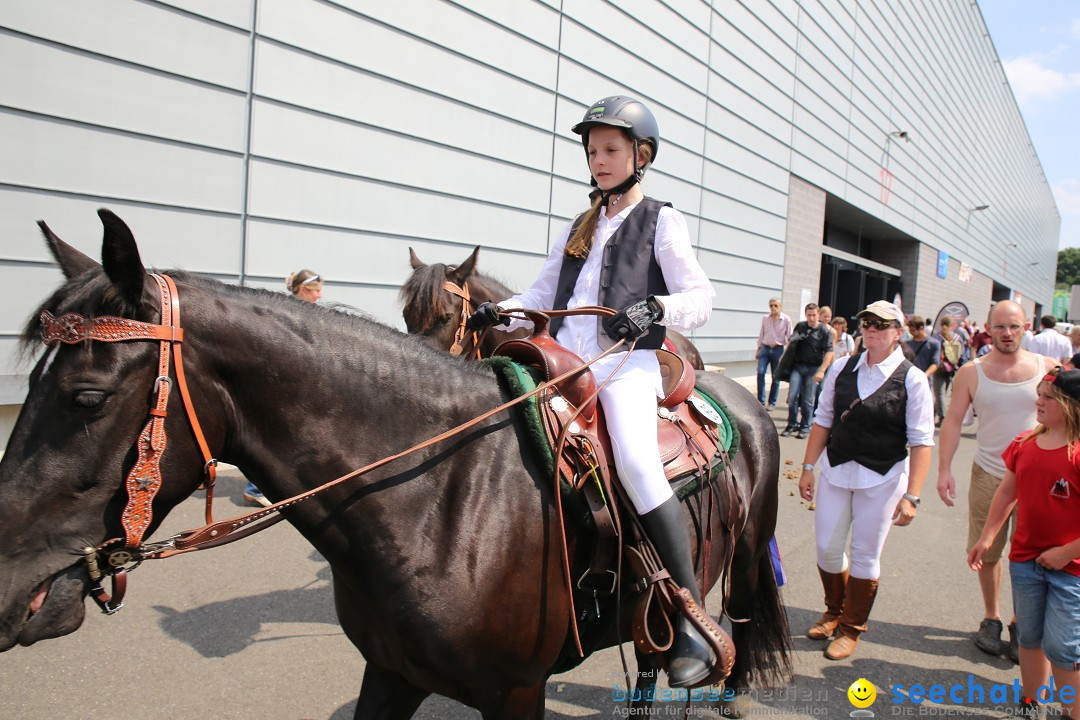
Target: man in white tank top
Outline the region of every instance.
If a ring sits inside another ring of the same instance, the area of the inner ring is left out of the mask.
[[[1035,427],[1036,387],[1047,371],[1058,364],[1054,360],[1022,349],[1021,340],[1028,325],[1024,310],[1014,301],[1000,301],[992,307],[986,327],[991,336],[993,351],[964,365],[954,377],[951,402],[941,428],[939,444],[938,493],[944,503],[951,508],[956,497],[956,482],[950,468],[959,442],[964,415],[972,405],[977,415],[976,449],[969,487],[969,516],[968,551],[976,543],[986,521],[991,501],[1006,472],[1001,454],[1018,434]],[[1006,650],[1013,661],[1017,661],[1015,618],[1009,625],[1010,644],[1003,647],[1001,642],[1000,593],[1002,574],[1001,555],[1015,521],[1013,516],[997,536],[978,575],[983,598],[985,614],[974,642],[983,651],[996,655]]]

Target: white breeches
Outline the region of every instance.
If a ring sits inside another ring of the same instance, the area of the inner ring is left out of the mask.
[[[822,475],[818,484],[815,517],[815,528],[818,566],[827,572],[840,573],[850,565],[850,575],[862,579],[878,579],[880,575],[880,558],[885,541],[892,524],[892,516],[907,487],[907,473],[900,474],[872,488],[853,490],[835,487]],[[847,552],[849,533],[850,537],[850,558]]]
[[[599,396],[604,412],[613,452],[616,469],[629,498],[640,516],[656,508],[673,495],[665,476],[657,443],[656,414],[658,391],[662,385],[658,364],[655,371],[645,367],[635,367],[629,363],[604,387]],[[598,372],[597,383],[603,382],[603,376]]]

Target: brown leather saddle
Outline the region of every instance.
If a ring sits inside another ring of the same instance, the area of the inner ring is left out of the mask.
[[[675,636],[670,617],[680,611],[696,625],[712,646],[717,659],[714,671],[700,685],[714,684],[727,677],[734,662],[734,646],[726,632],[694,602],[688,590],[676,586],[637,524],[632,507],[624,515],[635,519],[631,532],[635,538],[620,538],[617,500],[621,495],[595,378],[579,357],[556,342],[548,332],[548,315],[533,311],[523,311],[535,325],[532,337],[505,341],[493,353],[537,369],[543,381],[555,378],[581,366],[582,370],[546,390],[535,399],[561,478],[583,494],[596,525],[596,538],[588,569],[575,580],[576,589],[613,594],[618,590],[617,554],[619,542],[625,543],[627,563],[635,577],[636,602],[633,625],[635,646],[644,653],[664,652],[670,648]],[[718,422],[723,422],[716,410],[694,390],[696,372],[679,356],[666,350],[656,350],[663,380],[663,394],[657,404],[657,439],[666,476],[675,491],[700,478],[701,484],[711,480],[722,505],[725,530],[731,534],[722,563],[722,575],[727,579],[736,536],[744,520],[742,503],[730,474],[730,460],[721,443]],[[699,570],[707,572],[708,562],[699,551]]]

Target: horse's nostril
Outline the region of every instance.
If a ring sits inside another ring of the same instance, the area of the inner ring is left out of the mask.
[[[48,578],[39,585],[32,598],[29,605],[29,616],[31,617],[39,612],[44,603],[52,584],[52,578]]]

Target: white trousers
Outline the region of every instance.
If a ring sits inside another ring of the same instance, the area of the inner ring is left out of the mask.
[[[662,381],[654,353],[652,362],[641,365],[628,363],[600,392],[599,399],[603,408],[612,447],[616,469],[631,502],[640,516],[656,508],[673,495],[665,476],[657,442],[656,417],[657,397]],[[605,373],[597,372],[597,383],[603,382]]]
[[[892,516],[907,487],[907,473],[900,473],[895,477],[871,488],[852,490],[833,486],[823,474],[818,484],[815,517],[815,528],[818,566],[827,572],[840,573],[849,568],[850,576],[865,579],[878,579],[880,575],[880,558],[886,538],[892,526]],[[849,534],[850,538],[850,556],[847,551]]]

